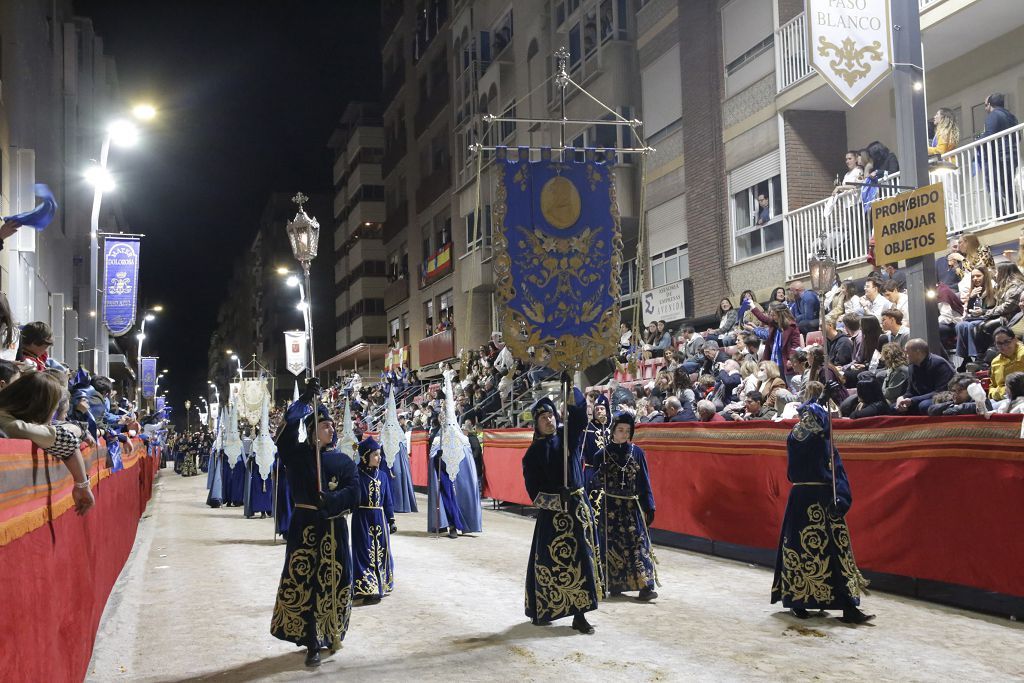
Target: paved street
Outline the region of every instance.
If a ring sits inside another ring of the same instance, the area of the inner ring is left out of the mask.
[[[474,538],[436,539],[425,534],[425,514],[399,515],[400,533],[392,539],[396,563],[396,592],[375,607],[356,606],[343,648],[315,671],[303,669],[303,650],[272,638],[268,628],[285,545],[272,543],[271,520],[245,520],[239,509],[207,509],[203,477],[182,478],[163,470],[133,551],[103,615],[88,681],[291,680],[308,676],[327,676],[334,680],[517,680],[737,680],[821,679],[923,681],[1024,679],[1021,624],[879,593],[869,596],[865,607],[879,616],[873,625],[853,629],[832,618],[798,622],[767,602],[772,574],[766,569],[659,547],[662,598],[645,605],[623,597],[604,603],[592,617],[597,635],[579,636],[566,624],[534,628],[523,616],[523,575],[532,532],[532,519],[486,510],[483,534]]]

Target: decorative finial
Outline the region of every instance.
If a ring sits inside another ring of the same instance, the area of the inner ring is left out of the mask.
[[[292,202],[298,205],[300,211],[303,211],[303,204],[309,201],[309,197],[305,195],[300,191],[291,199]]]
[[[570,54],[566,47],[562,46],[556,51],[554,55],[557,61],[555,80],[557,86],[564,89],[568,82],[569,78],[567,70],[567,64]]]

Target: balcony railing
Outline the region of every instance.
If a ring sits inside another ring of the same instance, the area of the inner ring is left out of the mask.
[[[422,179],[416,191],[416,212],[422,212],[442,194],[451,184],[451,174],[450,161],[445,159],[444,163]]]
[[[419,341],[419,363],[421,367],[447,360],[455,357],[455,329],[448,329],[425,338]]]
[[[778,29],[775,34],[775,52],[777,92],[781,92],[809,76],[814,72],[809,62],[806,45],[807,37],[807,31],[805,13],[801,13]]]
[[[401,232],[408,225],[408,204],[406,200],[395,206],[388,207],[387,211],[387,215],[383,225],[382,238],[385,244],[389,242]]]
[[[384,291],[384,305],[387,310],[409,298],[409,281],[408,277],[401,277],[392,282],[387,285]]]
[[[1024,218],[1024,197],[1016,176],[1021,168],[1021,149],[1024,142],[1024,123],[996,135],[972,142],[942,155],[942,160],[950,164],[951,168],[933,169],[929,175],[929,183],[943,183],[946,201],[945,211],[948,235],[977,230]],[[818,237],[824,230],[829,254],[841,266],[866,260],[871,227],[859,189],[838,195],[834,200],[828,198],[783,215],[787,280],[808,274],[808,256],[815,251]],[[899,183],[899,173],[888,177],[882,184],[879,198],[891,196],[897,192],[892,186]]]

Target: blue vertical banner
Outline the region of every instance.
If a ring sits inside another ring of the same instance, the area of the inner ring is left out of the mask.
[[[138,238],[130,237],[107,236],[104,241],[103,321],[112,336],[122,336],[132,328],[135,322],[140,258],[140,242]]]
[[[142,389],[142,398],[147,399],[154,398],[157,379],[157,357],[143,357],[140,362],[141,372],[140,380]]]
[[[165,405],[165,399],[162,395],[155,398],[155,405],[156,409],[155,412],[158,413],[164,409]]]
[[[493,213],[496,222],[494,270],[498,299],[503,306],[502,321],[505,342],[515,356],[561,370],[587,368],[617,353],[622,249],[620,217],[617,206],[613,151],[586,150],[581,159],[574,151],[566,151],[568,161],[554,160],[551,149],[542,150],[540,161],[531,161],[526,150],[497,149],[498,182]]]

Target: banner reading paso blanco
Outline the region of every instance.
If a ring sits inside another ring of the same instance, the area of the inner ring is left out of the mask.
[[[808,32],[808,49],[811,65],[850,106],[855,106],[862,97],[890,73],[892,58],[892,32],[889,0],[806,0],[806,16]]]
[[[947,248],[944,189],[940,182],[909,192],[905,192],[884,200],[874,202],[871,208],[876,262],[881,263],[890,263],[935,253]]]

